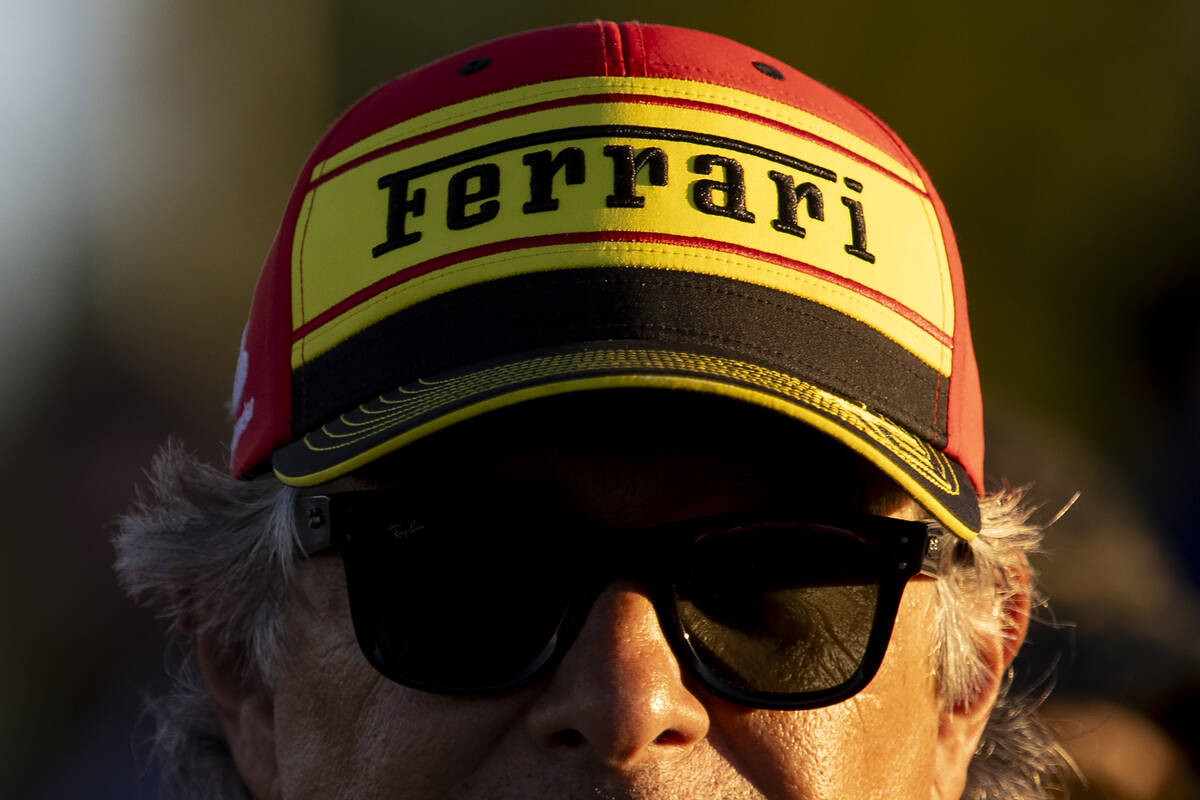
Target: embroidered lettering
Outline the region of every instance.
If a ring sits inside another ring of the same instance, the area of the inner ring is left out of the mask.
[[[396,172],[378,178],[378,188],[388,190],[388,210],[386,224],[386,240],[372,248],[372,255],[377,258],[388,252],[416,242],[421,238],[421,232],[405,232],[405,219],[409,215],[416,217],[424,214],[426,193],[424,188],[417,189],[410,198],[408,194],[408,180],[404,172]]]
[[[871,264],[875,263],[875,256],[867,250],[866,226],[862,203],[857,200],[842,196],[841,201],[848,208],[851,219],[851,225],[852,243],[844,246],[846,252]]]
[[[500,169],[495,163],[484,163],[458,171],[450,179],[448,187],[448,199],[446,219],[447,227],[452,230],[460,230],[476,226],[491,220],[498,214],[500,205],[498,201],[490,198],[496,197],[500,190]],[[478,210],[467,214],[467,207],[474,203],[480,203]],[[469,190],[472,181],[477,181],[477,188]]]
[[[526,214],[558,210],[559,201],[553,197],[553,185],[554,177],[560,170],[564,170],[564,180],[567,185],[583,184],[585,177],[585,163],[583,150],[577,147],[567,147],[552,158],[550,149],[526,154],[521,161],[530,168],[530,200],[522,205],[522,211]]]
[[[603,150],[604,154],[613,159],[613,193],[606,197],[606,206],[610,208],[644,208],[646,197],[636,194],[636,179],[643,168],[649,166],[649,185],[666,186],[668,178],[668,161],[664,151],[656,147],[643,148],[635,154],[631,145],[606,145]]]
[[[797,223],[798,208],[800,201],[804,201],[808,218],[819,221],[824,221],[823,197],[818,187],[810,182],[804,182],[799,187],[795,186],[793,177],[772,170],[767,174],[777,185],[778,205],[778,217],[770,223],[775,230],[802,238],[806,235],[806,230]]]
[[[711,174],[714,167],[722,167],[725,180],[699,180],[693,183],[693,200],[697,208],[706,213],[723,216],[749,223],[755,222],[755,215],[747,210],[744,175],[744,171],[741,165],[733,159],[711,154],[697,156],[693,162],[693,172],[706,175]],[[717,205],[713,199],[713,191],[721,191],[725,196],[725,205]]]

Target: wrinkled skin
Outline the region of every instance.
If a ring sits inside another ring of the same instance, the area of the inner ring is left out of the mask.
[[[271,693],[239,685],[223,673],[203,639],[197,643],[201,662],[242,775],[258,798],[387,798],[489,800],[652,800],[921,798],[956,798],[1010,653],[999,641],[985,656],[995,666],[993,686],[958,710],[941,708],[930,661],[934,581],[920,577],[908,582],[885,661],[872,683],[856,696],[831,707],[800,711],[752,710],[717,699],[681,671],[646,595],[637,584],[615,580],[599,596],[578,639],[549,678],[513,693],[485,698],[442,696],[400,686],[377,674],[363,658],[353,636],[340,555],[328,552],[299,564],[297,597],[287,604],[289,656]],[[479,439],[450,438],[406,461],[393,460],[359,477],[339,480],[332,489],[387,482],[453,500],[463,493],[517,509],[533,507],[550,492],[582,516],[607,525],[640,527],[750,507],[783,492],[818,507],[852,507],[910,517],[916,509],[879,475],[816,438],[807,436],[776,451],[792,454],[786,459],[765,458],[736,435],[701,448],[687,436],[658,436],[658,431],[608,431],[569,446],[524,435],[478,447]]]

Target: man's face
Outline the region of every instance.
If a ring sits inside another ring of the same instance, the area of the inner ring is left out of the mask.
[[[297,590],[286,606],[287,654],[275,684],[270,729],[273,785],[255,787],[261,796],[375,798],[679,798],[923,798],[955,795],[971,749],[947,740],[952,717],[940,709],[930,659],[935,584],[931,579],[913,578],[906,588],[885,661],[871,685],[844,703],[808,711],[749,709],[714,697],[682,670],[666,640],[644,586],[618,579],[605,586],[564,659],[544,680],[505,695],[478,697],[433,694],[392,683],[368,665],[353,635],[342,560],[335,550],[300,563]],[[428,503],[474,503],[519,518],[551,505],[564,520],[641,528],[755,507],[784,499],[792,506],[820,511],[855,509],[911,517],[915,508],[868,468],[812,435],[797,439],[699,435],[669,425],[610,428],[568,438],[551,432],[534,435],[510,424],[481,437],[469,430],[437,438],[358,477],[326,487],[333,490],[380,483],[395,485]],[[636,564],[638,551],[619,554]]]

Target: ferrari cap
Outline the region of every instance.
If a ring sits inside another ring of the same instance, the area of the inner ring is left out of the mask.
[[[233,395],[232,473],[241,478],[272,467],[282,482],[302,487],[331,480],[429,433],[500,407],[562,393],[636,387],[720,395],[775,410],[834,437],[884,470],[946,526],[966,539],[978,532],[983,450],[982,409],[959,257],[945,211],[923,168],[896,135],[858,104],[767,55],[715,35],[653,24],[598,22],[526,32],[484,44],[398,77],[365,97],[335,123],[305,164],[260,278],[242,343]]]

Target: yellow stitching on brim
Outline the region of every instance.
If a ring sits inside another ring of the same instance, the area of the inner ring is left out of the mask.
[[[632,369],[686,370],[768,389],[835,418],[894,455],[933,486],[950,495],[959,495],[961,488],[945,456],[891,420],[804,381],[779,372],[732,359],[670,351],[620,349],[562,353],[494,367],[444,381],[422,381],[424,389],[405,388],[405,398],[380,400],[394,408],[376,410],[360,407],[359,412],[373,419],[357,421],[341,415],[341,425],[358,429],[343,434],[322,426],[322,435],[340,442],[323,446],[314,443],[309,435],[303,439],[307,447],[315,452],[330,451],[349,446],[429,412],[479,394],[487,394],[506,385],[555,378],[579,380],[579,374],[602,369]],[[685,376],[654,376],[617,375],[604,377],[613,385],[643,385],[651,379],[683,380]]]
[[[571,392],[613,388],[645,387],[659,389],[678,389],[725,396],[775,410],[824,432],[852,449],[890,477],[952,532],[967,541],[978,535],[956,518],[929,488],[861,438],[821,413],[762,391],[709,379],[666,375],[618,375],[578,378],[524,388],[455,410],[366,450],[323,470],[300,476],[289,476],[276,469],[276,476],[286,484],[299,487],[315,486],[351,472],[414,441],[456,424],[495,410],[530,400]]]

